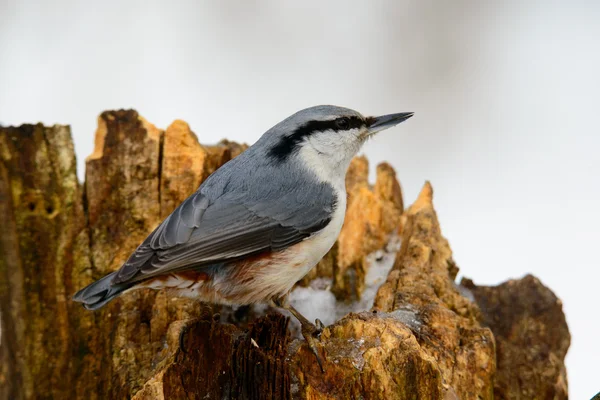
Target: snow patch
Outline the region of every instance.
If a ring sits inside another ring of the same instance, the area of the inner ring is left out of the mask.
[[[332,283],[332,278],[318,278],[313,280],[308,287],[295,287],[289,296],[289,303],[312,322],[318,318],[326,325],[331,325],[344,316],[351,312],[369,311],[373,306],[374,300],[380,285],[385,282],[390,271],[393,266],[396,255],[400,248],[400,238],[394,234],[384,249],[373,252],[367,256],[368,268],[365,280],[365,287],[360,300],[349,304],[337,301],[334,295],[330,290]],[[291,317],[290,326],[292,332],[299,336],[300,330],[300,323],[288,313],[283,312]]]
[[[422,325],[422,322],[418,315],[417,311],[412,305],[408,304],[399,309],[386,313],[380,313],[380,316],[393,318],[401,322],[409,328],[414,332],[419,332]]]
[[[461,295],[469,300],[473,303],[477,303],[477,302],[471,290],[464,286],[460,284],[453,282],[454,285]]]

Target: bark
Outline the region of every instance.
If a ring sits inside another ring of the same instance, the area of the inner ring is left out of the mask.
[[[564,399],[568,398],[567,383],[564,361],[570,342],[570,336],[560,300],[535,277],[529,275],[520,280],[512,280],[495,287],[478,287],[469,280],[464,280],[463,284],[472,292],[484,315],[484,323],[492,329],[496,338],[499,356],[497,361],[498,367],[494,391],[497,399],[530,398],[545,398]]]
[[[286,316],[256,308],[225,309],[171,296],[166,292],[147,290],[131,291],[94,313],[69,300],[74,292],[120,266],[147,234],[218,167],[245,150],[245,146],[225,141],[213,146],[202,146],[185,121],[176,121],[163,132],[129,109],[100,114],[94,153],[87,158],[85,185],[78,184],[70,127],[30,125],[0,129],[0,307],[1,314],[0,361],[0,399],[67,398],[95,399],[292,398],[306,399],[369,398],[393,399],[470,398],[567,398],[567,384],[564,360],[570,339],[560,301],[536,279],[530,276],[494,287],[478,287],[468,280],[461,286],[454,283],[458,269],[433,209],[431,186],[427,183],[417,201],[405,211],[400,187],[393,169],[387,164],[378,165],[376,185],[368,185],[368,161],[364,158],[354,159],[346,180],[349,195],[346,222],[334,248],[300,284],[308,287],[319,280],[329,282],[340,307],[350,307],[364,296],[371,254],[386,247],[391,238],[398,236],[403,240],[392,269],[376,295],[373,308],[348,314],[324,330],[319,346],[327,368],[323,374],[303,340],[290,335]]]

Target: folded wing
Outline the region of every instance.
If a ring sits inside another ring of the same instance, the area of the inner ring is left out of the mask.
[[[301,188],[285,191],[279,196],[254,201],[243,197],[230,198],[222,196],[212,200],[200,191],[189,197],[153,232],[145,240],[130,257],[113,278],[112,284],[132,283],[142,281],[159,275],[237,259],[264,252],[282,250],[301,241],[324,228],[330,220],[330,216],[336,200],[332,189],[326,185],[320,185],[317,191],[309,198]]]

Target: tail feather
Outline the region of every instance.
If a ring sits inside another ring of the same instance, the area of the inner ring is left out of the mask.
[[[73,296],[73,301],[81,302],[86,309],[91,310],[99,309],[133,285],[130,283],[122,283],[114,285],[113,286],[112,281],[117,272],[113,272],[82,289]]]

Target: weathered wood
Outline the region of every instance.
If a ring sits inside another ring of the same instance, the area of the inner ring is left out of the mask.
[[[493,399],[493,380],[495,372],[495,342],[490,330],[479,325],[480,311],[477,305],[464,296],[452,280],[450,266],[454,265],[449,244],[442,234],[432,202],[433,192],[430,184],[426,183],[417,200],[404,214],[402,227],[402,246],[396,258],[394,266],[385,283],[379,289],[374,308],[386,312],[400,312],[411,317],[416,321],[413,330],[418,341],[421,352],[436,360],[444,385],[443,392],[461,399],[474,398]]]
[[[344,307],[361,298],[369,265],[366,255],[385,246],[391,235],[400,234],[403,243],[387,281],[379,288],[373,309],[346,316],[324,330],[318,348],[327,363],[322,374],[304,341],[289,336],[288,319],[278,314],[264,316],[256,309],[233,311],[171,296],[163,291],[140,290],[125,294],[97,312],[91,312],[70,301],[72,293],[120,266],[146,235],[219,166],[244,151],[245,146],[227,142],[203,147],[185,122],[178,120],[162,132],[132,110],[104,112],[99,116],[95,150],[86,161],[86,180],[83,188],[77,182],[73,147],[68,127],[32,125],[0,129],[0,301],[2,335],[0,339],[0,399],[66,398],[81,399],[198,399],[209,398],[260,399],[373,398],[397,399],[464,398],[500,398],[513,388],[515,378],[506,362],[496,364],[496,358],[518,360],[521,355],[538,357],[526,370],[529,387],[544,387],[544,396],[563,398],[567,385],[563,362],[569,340],[566,324],[553,336],[536,335],[548,351],[520,351],[524,341],[506,334],[512,326],[526,324],[532,313],[539,316],[528,331],[537,334],[564,317],[559,303],[547,289],[527,283],[533,278],[491,289],[469,286],[482,308],[453,282],[458,270],[433,210],[431,187],[427,184],[416,203],[405,211],[401,191],[393,169],[387,164],[378,165],[375,187],[368,184],[368,164],[365,158],[354,159],[346,180],[349,195],[346,222],[336,246],[301,283],[308,286],[314,278],[330,279],[331,289]],[[524,312],[506,316],[501,327],[491,316],[497,312],[506,312],[513,307]],[[496,350],[492,331],[497,333],[500,345]],[[529,309],[531,298],[541,307]],[[543,364],[552,361],[552,375]],[[534,398],[529,391],[522,398]]]
[[[184,347],[178,350],[158,373],[135,395],[134,399],[202,399],[206,398],[249,399],[287,399],[291,397],[290,390],[289,373],[286,359],[289,337],[287,333],[287,320],[284,316],[275,314],[260,318],[251,324],[248,330],[243,332],[232,325],[220,323],[219,320],[206,315],[186,324],[182,331]],[[175,344],[179,339],[180,330],[175,330],[169,338]]]
[[[562,302],[535,277],[528,275],[522,279],[508,281],[495,287],[477,286],[470,280],[463,280],[463,284],[472,292],[484,315],[484,324],[490,327],[496,338],[498,355],[497,359],[498,367],[495,382],[495,399],[529,398],[552,399],[568,399],[567,378],[564,362],[571,338],[562,308]]]
[[[0,226],[4,227],[0,239],[0,308],[2,312],[2,338],[0,363],[2,370],[0,389],[3,398],[15,399],[41,397],[66,398],[67,394],[76,394],[80,397],[94,398],[95,379],[100,363],[87,349],[93,338],[90,334],[96,316],[84,312],[70,301],[71,294],[78,288],[90,281],[86,223],[81,198],[81,189],[77,181],[75,157],[69,127],[60,126],[24,125],[18,128],[0,128]]]

